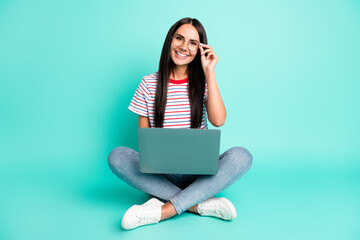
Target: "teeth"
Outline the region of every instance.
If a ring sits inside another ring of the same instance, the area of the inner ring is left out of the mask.
[[[186,57],[187,55],[180,54],[179,52],[176,52],[179,56]]]

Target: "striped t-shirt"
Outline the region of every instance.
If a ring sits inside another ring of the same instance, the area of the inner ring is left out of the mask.
[[[168,87],[167,100],[164,117],[163,128],[191,128],[191,115],[190,106],[187,88],[188,84],[188,78],[181,80],[174,80],[170,79]],[[143,77],[129,105],[128,109],[137,114],[142,116],[149,117],[151,127],[154,127],[154,108],[156,91],[158,71],[154,73]],[[206,83],[203,105],[203,113],[201,125],[200,129],[208,129],[206,108],[205,107],[205,102],[208,98],[207,89],[207,85]]]

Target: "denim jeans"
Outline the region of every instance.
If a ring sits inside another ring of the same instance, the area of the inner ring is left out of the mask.
[[[111,151],[108,157],[109,165],[113,173],[126,183],[135,188],[166,201],[170,201],[173,205],[178,214],[180,214],[195,205],[215,195],[228,187],[244,175],[250,168],[252,164],[252,156],[247,149],[240,147],[233,147],[223,153],[219,156],[219,166],[218,173],[214,175],[168,174],[160,174],[140,173],[139,168],[138,151],[125,147],[117,147]]]

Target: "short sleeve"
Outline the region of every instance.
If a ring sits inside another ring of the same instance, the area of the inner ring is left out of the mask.
[[[142,116],[149,117],[148,104],[149,95],[149,91],[145,82],[144,77],[138,86],[134,95],[128,107],[129,110],[137,114]]]
[[[207,82],[205,85],[204,101],[205,102],[208,98],[208,93]],[[219,86],[219,84],[216,80],[217,86]]]

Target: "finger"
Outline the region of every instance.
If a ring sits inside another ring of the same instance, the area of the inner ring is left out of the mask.
[[[211,46],[203,43],[200,43],[200,46],[206,47],[210,47]]]
[[[201,46],[200,49],[200,56],[201,58],[205,57],[204,52],[205,51]]]
[[[211,49],[213,48],[209,45],[205,45],[207,44],[200,43],[200,46],[207,49],[207,48],[211,48]]]
[[[207,49],[205,50],[204,50],[203,54],[204,54],[208,53],[214,50],[210,49]]]
[[[212,51],[208,53],[206,58],[209,60],[215,58],[213,56],[216,54]]]
[[[211,55],[215,57],[216,58],[218,58],[217,54],[213,51],[209,53]]]
[[[204,59],[205,61],[206,57],[204,53],[204,51],[202,48],[201,52],[202,50],[200,57],[203,61]]]
[[[209,54],[209,58],[207,59],[211,59],[209,60],[213,61],[217,62],[219,58],[218,57],[214,52],[210,53]]]
[[[210,51],[207,52],[207,57],[211,56],[211,55],[215,56],[214,55],[216,56],[215,52],[210,50]]]

